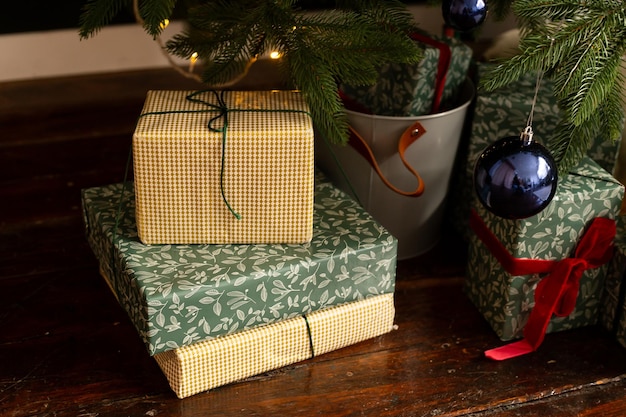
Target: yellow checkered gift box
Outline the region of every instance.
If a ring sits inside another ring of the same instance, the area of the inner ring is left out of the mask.
[[[393,294],[384,294],[357,301],[348,303],[313,312],[306,315],[243,331],[156,354],[154,357],[169,381],[171,387],[178,397],[182,398],[252,376],[291,364],[372,338],[390,332],[393,328],[393,323],[395,312]]]
[[[278,243],[305,243],[312,238],[314,156],[312,123],[306,104],[298,91],[215,92],[165,91],[149,91],[133,137],[133,156],[138,237],[146,244],[179,244]]]

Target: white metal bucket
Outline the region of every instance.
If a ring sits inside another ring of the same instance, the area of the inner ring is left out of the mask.
[[[425,185],[423,194],[418,197],[408,197],[395,193],[384,184],[369,163],[350,146],[332,146],[332,154],[327,145],[319,142],[316,147],[316,162],[338,186],[348,192],[354,191],[366,210],[391,233],[398,239],[398,259],[407,259],[427,252],[440,240],[446,197],[458,147],[467,111],[474,94],[474,86],[468,78],[461,89],[456,108],[436,114],[412,117],[389,117],[346,111],[350,124],[363,138],[371,148],[382,172],[393,185],[400,189],[410,191],[416,187],[417,182],[402,163],[398,153],[398,140],[406,129],[418,120],[427,131],[405,151],[405,158],[420,175]],[[349,185],[340,170],[345,171]],[[335,156],[341,168],[334,160]]]

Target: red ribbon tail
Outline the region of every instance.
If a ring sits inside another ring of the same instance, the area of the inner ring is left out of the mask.
[[[536,350],[526,339],[524,339],[503,346],[485,351],[485,356],[490,359],[494,360],[499,361],[505,360],[524,355],[525,354],[530,353]]]

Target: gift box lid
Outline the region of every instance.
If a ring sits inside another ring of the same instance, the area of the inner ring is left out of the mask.
[[[111,278],[111,285],[119,301],[126,310],[151,354],[172,349],[225,334],[285,319],[334,305],[394,291],[397,241],[355,202],[318,174],[316,178],[313,240],[305,244],[222,245],[144,245],[138,239],[135,224],[133,195],[129,184],[122,200],[123,184],[83,189],[82,196],[88,239],[104,273]],[[112,233],[117,223],[117,233]]]

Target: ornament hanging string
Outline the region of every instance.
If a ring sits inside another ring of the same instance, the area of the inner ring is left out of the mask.
[[[517,219],[526,218],[537,214],[547,207],[555,196],[558,180],[558,166],[548,149],[539,143],[533,140],[533,130],[532,125],[540,87],[544,72],[543,68],[537,72],[534,93],[526,125],[518,136],[507,136],[496,141],[483,150],[476,160],[474,171],[474,186],[480,202],[485,208],[498,216],[511,219]]]
[[[527,120],[526,127],[522,132],[520,137],[526,145],[533,141],[533,132],[532,127],[534,115],[534,112],[537,100],[541,82],[543,77],[543,71],[538,71],[536,80],[535,89],[530,111]]]
[[[542,69],[538,71],[536,79],[534,95],[532,100],[531,107],[527,120],[526,127],[521,135],[522,140],[527,144],[533,141],[533,132],[532,127],[534,115],[535,108],[537,101],[540,87],[544,74],[544,70]],[[554,43],[554,38],[550,37],[551,41],[550,48]]]
[[[534,113],[535,108],[538,96],[538,94],[540,86],[543,76],[543,71],[538,71],[533,99],[532,101],[531,108],[527,121],[527,126],[532,128]]]

